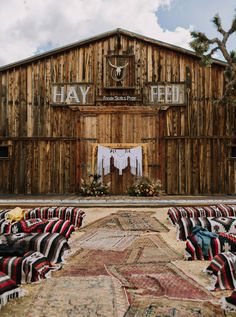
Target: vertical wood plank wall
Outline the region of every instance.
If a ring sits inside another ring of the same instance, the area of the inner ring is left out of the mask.
[[[1,95],[0,112],[0,145],[11,144],[12,154],[9,159],[0,159],[0,193],[22,193],[27,194],[50,193],[66,194],[78,192],[80,179],[88,176],[91,170],[92,154],[92,143],[148,143],[148,176],[153,179],[160,178],[167,194],[185,195],[190,194],[236,194],[236,160],[229,159],[229,146],[236,137],[235,107],[231,105],[220,105],[211,101],[220,97],[224,88],[223,66],[214,64],[209,68],[200,67],[198,58],[137,39],[121,35],[121,48],[117,48],[117,37],[112,36],[47,56],[35,61],[0,71],[0,91]],[[183,106],[171,106],[166,109],[160,107],[147,105],[143,102],[113,103],[97,101],[95,106],[85,106],[76,112],[67,107],[54,107],[50,105],[52,83],[79,82],[90,82],[95,84],[97,97],[105,95],[104,80],[105,54],[135,54],[134,70],[135,74],[135,95],[141,95],[143,87],[152,82],[179,82],[186,81],[186,66],[190,70],[192,82],[188,103]],[[125,193],[128,186],[134,181],[128,167],[120,177],[115,169],[104,179],[112,183],[112,193],[117,194]]]

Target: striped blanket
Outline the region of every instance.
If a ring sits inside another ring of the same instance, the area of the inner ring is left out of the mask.
[[[177,239],[180,240],[186,240],[189,235],[191,234],[193,227],[198,226],[205,228],[209,231],[212,232],[218,233],[220,232],[236,234],[236,217],[201,217],[197,218],[181,218],[179,222],[178,222],[176,226],[177,228]]]
[[[11,210],[9,209],[3,209],[5,210],[0,210],[0,219],[5,219],[5,214]]]
[[[47,219],[58,218],[64,220],[69,220],[74,226],[78,228],[82,226],[83,216],[84,218],[85,214],[83,211],[76,207],[38,207],[36,208],[27,210],[24,216],[26,220],[27,219],[35,219],[33,218]]]
[[[189,218],[210,217],[229,217],[233,216],[236,217],[236,205],[220,204],[212,206],[208,206],[182,207],[171,207],[167,212],[168,217],[172,225],[174,225],[181,220],[181,218]]]
[[[36,251],[42,253],[49,261],[53,263],[57,263],[62,262],[70,250],[67,239],[59,233],[19,233],[17,234],[12,234],[0,235],[0,247],[3,246],[12,250],[14,247],[17,251],[18,248],[23,249],[25,253],[29,251]]]
[[[189,235],[186,242],[185,257],[188,260],[212,260],[214,256],[218,255],[220,253],[227,251],[236,252],[236,235],[232,234],[224,233],[219,233],[217,238],[213,237],[211,238],[207,256],[203,254],[203,251],[202,246],[200,246],[195,235]]]
[[[22,257],[0,257],[0,270],[7,275],[17,284],[21,284],[35,282],[40,280],[46,278],[50,271],[55,269],[44,255],[38,252],[29,251]]]
[[[18,298],[22,296],[23,296],[24,292],[20,289],[18,287],[16,283],[7,275],[0,271],[0,308],[4,305],[11,299]]]
[[[231,295],[227,297],[223,297],[221,300],[222,308],[227,311],[230,311],[235,313],[236,311],[236,290],[234,290]]]
[[[73,231],[75,230],[74,225],[71,224],[70,221],[66,220],[65,221],[60,219],[52,220],[44,220],[36,218],[36,219],[21,220],[12,224],[4,220],[0,220],[0,234],[15,233],[43,233],[47,232],[54,233],[59,233],[64,236],[68,239]]]
[[[236,261],[236,253],[226,252],[225,253],[221,253],[215,256],[208,267],[206,268],[206,272],[210,274],[212,277],[212,283],[211,290],[226,290],[235,289],[236,287],[236,273],[235,269]]]
[[[58,218],[62,220],[69,220],[74,226],[78,228],[82,226],[83,216],[84,218],[85,214],[83,211],[76,207],[38,207],[36,208],[30,209],[26,209],[24,216],[25,219],[33,219],[37,218],[50,220],[50,219],[54,218]],[[5,214],[11,210],[12,209],[3,209],[5,210],[0,210],[0,219],[5,219]]]

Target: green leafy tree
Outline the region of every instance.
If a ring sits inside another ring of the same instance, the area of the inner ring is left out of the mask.
[[[236,51],[229,51],[226,46],[229,38],[232,34],[236,33],[236,13],[230,27],[226,32],[222,26],[222,22],[218,13],[213,17],[212,21],[214,25],[219,33],[219,37],[212,38],[208,38],[205,33],[194,31],[190,33],[193,39],[190,43],[190,45],[201,58],[202,61],[205,66],[210,66],[212,62],[212,56],[218,51],[220,51],[224,57],[227,63],[225,74],[226,82],[224,94],[221,101],[234,100],[235,103],[236,89]]]

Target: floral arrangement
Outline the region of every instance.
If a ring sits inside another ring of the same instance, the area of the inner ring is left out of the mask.
[[[155,181],[151,181],[149,178],[145,177],[141,177],[143,178],[138,178],[134,183],[133,185],[128,188],[127,193],[131,196],[156,196],[163,195],[164,193],[164,191],[162,189],[162,185],[160,180],[158,179]]]
[[[106,184],[103,184],[102,180],[101,182],[101,176],[97,174],[93,174],[95,175],[89,175],[88,179],[87,180],[81,179],[80,193],[84,196],[104,196],[109,194],[110,183]]]

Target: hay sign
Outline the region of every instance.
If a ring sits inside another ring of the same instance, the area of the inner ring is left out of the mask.
[[[52,105],[89,105],[94,104],[94,86],[91,84],[80,83],[76,83],[70,84],[72,83],[68,84],[53,84],[52,89]]]

